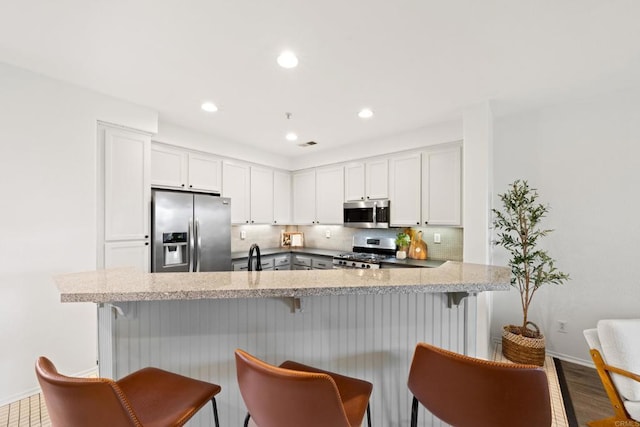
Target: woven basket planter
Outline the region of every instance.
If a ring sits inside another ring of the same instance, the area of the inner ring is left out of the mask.
[[[504,326],[502,336],[502,351],[504,356],[509,360],[517,363],[528,364],[543,366],[545,359],[545,341],[537,326],[531,322],[528,322],[524,329],[520,326],[516,326],[512,325]],[[527,325],[532,325],[536,330],[529,329]]]

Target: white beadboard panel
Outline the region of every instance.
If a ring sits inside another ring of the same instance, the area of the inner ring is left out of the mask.
[[[265,298],[218,300],[160,301],[130,303],[126,317],[118,314],[110,321],[106,318],[116,312],[106,306],[100,309],[100,340],[101,374],[112,372],[112,377],[119,378],[145,366],[154,366],[221,385],[223,390],[217,397],[221,426],[242,425],[245,409],[236,381],[234,349],[241,348],[272,364],[278,364],[288,359],[370,381],[374,386],[371,403],[373,425],[389,427],[409,425],[411,397],[406,385],[409,368],[416,343],[422,341],[462,353],[476,352],[465,346],[465,328],[474,325],[465,325],[465,311],[474,311],[475,297],[465,298],[459,307],[447,308],[447,294],[389,294],[310,297],[303,299],[303,311],[291,313],[292,301],[288,299]],[[209,404],[195,416],[188,426],[213,426],[212,412]],[[441,426],[440,422],[421,409],[419,426]],[[109,367],[109,357],[112,353],[115,362]]]

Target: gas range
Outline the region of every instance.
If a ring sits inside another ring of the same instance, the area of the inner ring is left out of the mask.
[[[348,252],[337,255],[333,259],[334,268],[380,269],[380,263],[395,254],[395,239],[387,237],[353,236],[353,252]]]

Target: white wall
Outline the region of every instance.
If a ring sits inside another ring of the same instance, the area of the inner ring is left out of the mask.
[[[290,158],[273,154],[244,144],[227,141],[169,123],[160,120],[158,134],[153,137],[154,141],[160,142],[215,154],[220,156],[227,157],[260,164],[267,166],[289,170],[291,165]]]
[[[298,170],[330,164],[377,156],[406,150],[417,149],[433,145],[451,142],[460,141],[463,135],[462,118],[435,124],[411,131],[379,138],[369,141],[365,141],[344,146],[337,149],[331,149],[315,152],[313,147],[307,148],[301,148],[301,150],[309,150],[309,154],[298,155],[293,159],[290,169]]]
[[[571,274],[571,280],[563,286],[548,285],[535,296],[529,317],[545,331],[549,352],[573,361],[589,363],[590,358],[582,333],[583,329],[594,327],[598,319],[609,318],[640,317],[640,275],[636,272],[640,253],[640,112],[640,95],[631,93],[617,93],[610,95],[546,108],[496,120],[494,128],[494,188],[496,193],[503,193],[509,183],[518,178],[527,179],[531,186],[539,189],[541,201],[550,204],[551,210],[543,226],[556,230],[545,240],[545,245],[561,270]],[[522,318],[517,292],[494,293],[493,336],[499,338],[501,325],[512,323],[520,324]],[[506,263],[505,253],[498,248],[495,252],[495,262]],[[567,334],[557,332],[557,320],[567,321]],[[499,206],[497,197],[493,203]]]
[[[54,274],[96,269],[96,120],[108,121],[152,132],[156,131],[157,115],[149,110],[0,63],[0,181],[2,185],[0,196],[0,356],[0,405],[29,393],[37,387],[33,364],[39,355],[46,355],[54,361],[62,372],[72,374],[95,368],[96,352],[96,307],[92,304],[62,304],[52,278]]]

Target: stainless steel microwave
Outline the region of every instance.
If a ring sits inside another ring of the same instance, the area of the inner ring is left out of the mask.
[[[344,227],[365,228],[389,228],[389,219],[390,215],[389,204],[389,200],[371,200],[365,201],[345,202],[343,207],[344,223]]]

